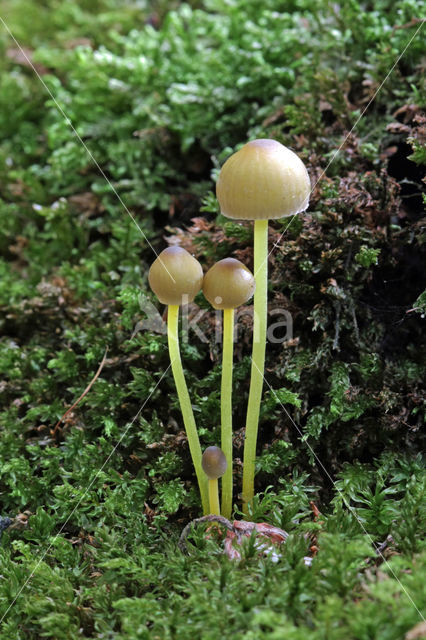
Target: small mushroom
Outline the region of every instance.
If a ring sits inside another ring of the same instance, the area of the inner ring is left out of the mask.
[[[162,251],[151,266],[148,277],[150,286],[161,302],[168,305],[167,323],[169,351],[172,371],[175,383],[191,455],[195,469],[200,491],[204,513],[208,512],[208,492],[201,462],[202,454],[191,403],[184,375],[180,353],[178,332],[179,312],[179,305],[192,301],[201,288],[203,276],[202,268],[197,260],[181,247],[170,247]]]
[[[233,258],[225,258],[214,264],[205,275],[203,281],[203,293],[206,298],[214,308],[224,310],[229,309],[233,309],[245,303],[252,297],[255,290],[255,281],[252,273],[244,264]]]
[[[172,246],[167,248],[161,252],[150,268],[148,277],[149,283],[151,288],[158,298],[161,303],[169,305],[183,305],[181,304],[192,302],[199,291],[200,291],[203,279],[203,272],[200,263],[190,254],[183,248],[176,246]]]
[[[218,485],[218,479],[224,475],[227,469],[227,461],[224,453],[218,446],[209,446],[204,452],[202,456],[202,468],[208,479],[209,509],[211,514],[220,515],[220,511]]]
[[[203,278],[203,292],[206,298],[215,309],[223,310],[223,344],[221,390],[221,446],[228,462],[227,470],[222,480],[222,514],[229,519],[232,511],[233,477],[232,466],[233,453],[232,448],[232,389],[233,367],[234,309],[248,301],[253,295],[255,288],[255,281],[252,273],[244,264],[233,258],[225,258],[212,266]]]
[[[296,154],[275,140],[267,139],[258,139],[248,143],[226,161],[221,170],[217,184],[217,196],[222,214],[233,219],[254,220],[254,274],[256,281],[256,289],[254,300],[253,346],[250,388],[246,421],[243,468],[243,512],[248,514],[248,503],[253,499],[256,446],[259,416],[263,385],[267,324],[267,273],[268,251],[268,219],[280,218],[296,214],[303,211],[308,207],[311,188],[308,173],[303,163]]]

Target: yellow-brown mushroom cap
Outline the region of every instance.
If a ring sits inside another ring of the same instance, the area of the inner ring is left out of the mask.
[[[224,309],[235,308],[247,302],[253,295],[255,288],[255,280],[253,275],[249,269],[241,262],[233,258],[226,258],[214,264],[204,276],[203,285],[203,292],[205,297],[215,309]]]
[[[158,298],[161,303],[169,305],[180,305],[186,302],[191,302],[200,290],[203,278],[203,272],[200,263],[183,248],[176,246],[172,246],[167,248],[160,253],[152,265],[149,271],[148,280],[151,288]]]
[[[308,174],[305,165],[295,153],[277,141],[270,139],[257,139],[246,144],[226,161],[221,170],[216,187],[217,198],[223,215],[236,219],[275,219],[297,214],[308,207],[311,188]]]
[[[225,474],[228,465],[226,458],[222,450],[216,446],[209,446],[204,452],[202,456],[202,468],[209,479],[217,479]]]

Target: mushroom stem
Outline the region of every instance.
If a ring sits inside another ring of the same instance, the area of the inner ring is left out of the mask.
[[[243,488],[242,492],[243,508],[243,514],[248,515],[248,503],[254,498],[254,486],[255,464],[258,425],[263,385],[267,326],[267,292],[268,250],[268,219],[256,219],[254,223],[254,272],[256,283],[254,298],[253,339],[251,373],[251,377],[246,422],[243,464]]]
[[[208,478],[208,489],[210,510],[209,514],[220,515],[219,495],[218,488],[218,478]]]
[[[209,505],[209,501],[206,478],[203,471],[201,463],[202,454],[194,417],[187,386],[185,381],[179,347],[178,334],[179,305],[168,305],[168,342],[171,366],[181,410],[189,446],[190,452],[194,465],[200,491],[204,515],[208,513]]]
[[[232,441],[232,392],[233,352],[234,312],[234,308],[228,308],[223,310],[223,344],[222,367],[221,390],[221,448],[228,462],[228,467],[222,479],[222,513],[228,520],[231,516],[232,508],[233,479],[232,466],[233,443]]]

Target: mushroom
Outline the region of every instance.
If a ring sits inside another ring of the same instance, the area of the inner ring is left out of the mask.
[[[227,469],[227,460],[222,450],[216,446],[209,446],[204,452],[202,456],[202,467],[208,479],[209,512],[211,514],[220,515],[220,511],[218,487],[218,478],[224,475]]]
[[[192,302],[194,298],[201,288],[203,277],[203,272],[200,263],[184,249],[174,245],[162,251],[151,266],[148,277],[151,288],[161,302],[168,305],[167,323],[168,343],[172,371],[175,383],[191,455],[195,469],[200,491],[204,513],[208,513],[208,495],[207,486],[201,463],[202,454],[191,403],[184,375],[180,353],[178,333],[179,307],[184,303]]]
[[[253,275],[247,267],[239,261],[233,258],[226,258],[214,264],[204,276],[203,285],[203,292],[206,298],[215,309],[223,310],[223,342],[221,392],[221,446],[229,464],[222,480],[222,514],[227,518],[231,518],[232,506],[233,476],[232,471],[232,381],[233,357],[234,309],[248,301],[253,295],[255,288],[255,281]]]
[[[217,195],[222,215],[235,219],[254,220],[254,274],[256,281],[256,290],[254,298],[254,315],[251,377],[246,422],[243,468],[243,512],[247,515],[249,502],[253,499],[256,446],[260,405],[262,393],[265,356],[267,323],[267,272],[268,250],[268,219],[280,218],[296,214],[308,208],[310,191],[310,180],[304,164],[296,154],[275,140],[267,139],[258,139],[249,142],[227,160],[221,170],[217,184]]]

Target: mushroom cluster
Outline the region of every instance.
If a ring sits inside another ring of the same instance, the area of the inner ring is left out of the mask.
[[[308,173],[303,163],[297,155],[277,141],[259,138],[246,144],[226,161],[221,170],[217,184],[217,196],[222,214],[230,218],[254,221],[254,276],[246,266],[234,258],[226,258],[213,265],[204,276],[199,262],[181,247],[169,247],[160,254],[152,265],[149,274],[149,284],[161,303],[168,305],[168,342],[171,365],[202,501],[204,513],[222,514],[227,518],[231,518],[233,493],[232,446],[232,381],[234,325],[234,308],[244,304],[254,295],[254,312],[251,374],[245,433],[243,469],[243,512],[247,514],[249,505],[254,495],[255,458],[260,406],[262,394],[267,330],[268,220],[293,215],[305,210],[309,203],[310,185]],[[223,311],[223,341],[221,395],[221,447],[209,447],[202,453],[181,360],[178,338],[179,309],[182,304],[192,302],[201,289],[213,308]],[[222,508],[219,504],[218,477],[222,477]]]
[[[149,284],[161,303],[168,305],[167,322],[170,361],[190,450],[198,482],[204,513],[220,513],[215,501],[212,506],[212,492],[210,478],[208,484],[203,473],[203,459],[194,416],[180,356],[178,325],[180,306],[193,301],[198,292],[202,289],[206,298],[215,309],[223,309],[224,321],[221,397],[221,443],[224,454],[217,446],[226,463],[223,473],[222,490],[222,511],[229,519],[232,511],[232,383],[233,353],[234,309],[252,297],[255,287],[253,275],[246,266],[237,260],[229,258],[220,261],[211,267],[204,277],[200,263],[183,248],[175,246],[163,250],[151,266],[148,277]]]

